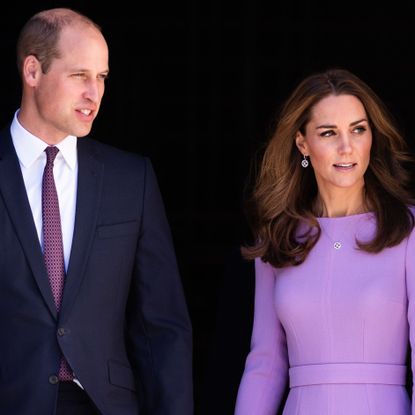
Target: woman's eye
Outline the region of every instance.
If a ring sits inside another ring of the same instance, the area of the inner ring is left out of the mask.
[[[335,134],[333,130],[327,130],[320,133],[321,138],[322,137],[329,137]]]
[[[366,131],[366,127],[362,126],[358,126],[354,128],[353,131],[354,132],[360,134],[364,133]]]

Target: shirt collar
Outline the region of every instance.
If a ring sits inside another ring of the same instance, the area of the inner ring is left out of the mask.
[[[30,167],[44,152],[47,145],[44,141],[32,134],[23,127],[18,120],[18,109],[14,116],[10,129],[14,146],[20,162],[26,168]],[[77,161],[77,137],[69,135],[55,146],[58,147],[63,158],[71,170],[75,169]]]

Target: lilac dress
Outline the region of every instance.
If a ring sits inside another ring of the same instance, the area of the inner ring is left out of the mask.
[[[375,255],[356,249],[355,238],[366,242],[375,232],[374,214],[368,213],[344,217],[319,219],[322,231],[320,239],[302,265],[277,269],[256,259],[256,272],[255,312],[251,346],[238,394],[235,415],[275,415],[283,406],[282,400],[286,386],[291,388],[283,410],[283,415],[405,415],[414,414],[405,386],[408,338],[414,344],[415,336],[415,231],[398,245]],[[412,353],[413,367],[415,357]]]

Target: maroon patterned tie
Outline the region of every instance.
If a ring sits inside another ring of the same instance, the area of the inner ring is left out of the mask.
[[[42,190],[42,212],[43,234],[43,247],[44,259],[57,311],[59,312],[61,304],[65,273],[61,225],[59,207],[59,203],[53,173],[53,166],[54,160],[59,150],[57,147],[49,146],[46,149],[47,160],[43,175]],[[73,379],[73,374],[66,360],[62,357],[59,373],[59,379],[66,381]]]

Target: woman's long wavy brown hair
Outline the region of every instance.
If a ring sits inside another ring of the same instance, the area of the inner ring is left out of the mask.
[[[310,119],[312,108],[324,98],[330,95],[351,95],[357,97],[364,105],[372,131],[372,145],[369,166],[364,176],[366,204],[375,214],[377,221],[377,231],[373,239],[367,243],[357,242],[359,248],[367,252],[376,253],[387,247],[395,246],[406,237],[414,226],[414,219],[409,207],[414,200],[410,190],[412,176],[408,165],[414,161],[405,141],[399,132],[389,111],[372,89],[355,75],[344,69],[331,69],[324,72],[311,75],[302,81],[283,105],[275,130],[265,149],[249,204],[248,215],[255,242],[250,246],[242,246],[242,253],[247,260],[258,257],[276,267],[283,267],[302,263],[319,238],[321,231],[313,207],[318,191],[314,173],[312,168],[303,169],[301,165],[302,156],[295,144],[296,133],[299,131],[305,134],[305,128]],[[300,223],[307,223],[309,231],[298,240],[297,229]]]

